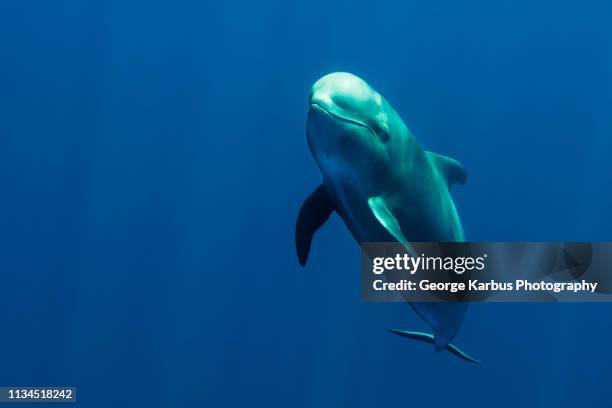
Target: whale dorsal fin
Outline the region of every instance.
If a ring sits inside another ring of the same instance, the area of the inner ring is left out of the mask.
[[[332,201],[324,185],[322,183],[318,188],[314,190],[302,205],[297,219],[295,233],[295,241],[298,258],[301,265],[305,265],[310,251],[312,240],[316,231],[327,221],[334,209]]]
[[[440,174],[445,180],[449,188],[455,183],[463,185],[467,179],[467,173],[461,164],[455,159],[435,153],[427,151],[427,155],[438,170]]]

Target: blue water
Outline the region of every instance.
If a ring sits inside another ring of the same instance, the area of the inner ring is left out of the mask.
[[[0,3],[0,336],[0,385],[77,385],[79,406],[290,407],[454,406],[537,407],[612,406],[612,304],[476,304],[470,307],[456,343],[484,362],[476,367],[423,344],[387,334],[386,328],[427,329],[406,304],[362,304],[359,299],[359,249],[337,216],[317,234],[307,269],[299,268],[293,245],[293,227],[300,204],[321,179],[304,139],[308,89],[320,75],[341,69],[364,77],[394,105],[424,148],[459,159],[469,171],[469,183],[453,191],[469,240],[612,240],[612,173],[609,158],[612,153],[612,7],[608,1],[305,1],[92,1],[7,1]]]

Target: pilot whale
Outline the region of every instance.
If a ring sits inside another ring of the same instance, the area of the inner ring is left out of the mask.
[[[307,126],[307,142],[314,159],[320,170],[323,181],[307,198],[300,209],[295,230],[296,249],[300,264],[305,267],[314,234],[326,221],[334,211],[341,217],[356,242],[401,242],[410,251],[410,242],[462,242],[465,238],[460,219],[450,193],[450,187],[455,183],[464,184],[468,175],[458,160],[423,150],[398,114],[388,102],[362,79],[350,73],[338,72],[326,75],[314,83],[310,93]],[[391,329],[392,333],[435,344],[435,351],[448,350],[468,361],[478,362],[450,343],[461,326],[467,306],[466,302],[442,302],[420,303],[415,302],[410,305],[432,330],[433,334]]]

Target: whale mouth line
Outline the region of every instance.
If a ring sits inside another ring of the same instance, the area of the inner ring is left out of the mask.
[[[311,109],[317,109],[322,111],[333,118],[347,123],[362,127],[366,129],[374,135],[375,135],[374,131],[370,127],[363,123],[353,119],[347,118],[332,112],[317,102],[310,102]]]

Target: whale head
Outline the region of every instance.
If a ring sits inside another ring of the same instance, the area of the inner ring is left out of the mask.
[[[392,167],[404,162],[410,157],[405,154],[413,138],[400,117],[385,99],[362,79],[350,73],[338,72],[326,75],[316,81],[311,90],[309,100],[310,105],[307,126],[307,136],[310,149],[325,179],[337,178],[339,169],[346,173],[350,171],[363,187],[367,187],[370,181],[388,179],[393,172]]]

